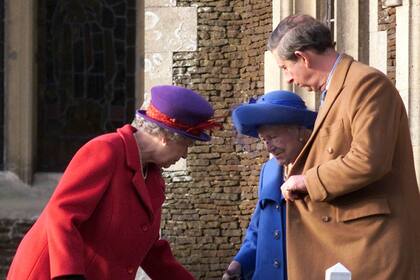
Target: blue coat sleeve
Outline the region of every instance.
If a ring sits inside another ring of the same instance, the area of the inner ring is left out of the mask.
[[[249,225],[247,229],[245,238],[239,251],[233,259],[237,261],[241,264],[242,274],[245,275],[251,273],[255,270],[256,254],[257,241],[258,233],[258,229],[260,210],[259,204],[258,202],[253,214]]]
[[[237,255],[233,259],[237,261],[241,264],[242,275],[252,275],[255,269],[256,257],[256,253],[258,234],[258,229],[261,210],[260,204],[258,199],[256,207],[251,218],[251,220],[247,229],[245,237],[241,247]],[[261,192],[262,180],[263,168],[264,170],[265,165],[263,165],[260,175],[259,182],[259,192]]]

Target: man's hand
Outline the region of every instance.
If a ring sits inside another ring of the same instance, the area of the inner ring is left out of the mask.
[[[240,280],[241,272],[241,267],[240,263],[234,260],[230,263],[230,264],[227,269],[223,275],[222,280]]]
[[[294,175],[290,177],[289,177],[286,182],[285,181],[281,187],[281,191],[286,201],[295,201],[293,200],[301,199],[308,193],[304,179],[304,175]]]

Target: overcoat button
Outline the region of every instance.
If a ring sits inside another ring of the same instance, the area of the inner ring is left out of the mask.
[[[133,267],[129,267],[127,270],[128,274],[134,274],[134,268]]]
[[[280,237],[280,233],[279,230],[275,230],[274,233],[274,237],[277,241]]]
[[[273,266],[275,268],[279,268],[280,266],[280,261],[276,259],[275,261],[274,259]]]
[[[334,151],[332,147],[329,147],[327,150],[329,154],[332,154]]]
[[[143,231],[147,231],[148,230],[148,226],[147,225],[143,225],[142,228]]]
[[[330,221],[332,219],[328,216],[323,216],[322,219],[322,221],[326,223]]]

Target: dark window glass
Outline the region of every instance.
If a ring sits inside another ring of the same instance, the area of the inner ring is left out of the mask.
[[[135,0],[39,0],[38,67],[38,135],[37,171],[63,171],[74,153],[91,138],[100,134],[113,131],[124,124],[131,122],[134,111],[134,79],[135,43],[132,39],[135,35]]]

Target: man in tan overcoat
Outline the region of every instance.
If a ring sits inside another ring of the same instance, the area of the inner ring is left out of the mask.
[[[289,82],[312,91],[321,92],[321,105],[312,135],[295,162],[288,179],[280,188],[287,201],[287,266],[289,279],[294,280],[324,279],[325,270],[339,262],[350,270],[354,280],[411,280],[420,279],[420,197],[416,179],[407,114],[402,100],[392,82],[380,72],[357,61],[345,54],[337,53],[334,49],[330,31],[326,26],[308,15],[294,15],[282,20],[269,39],[269,47]]]

